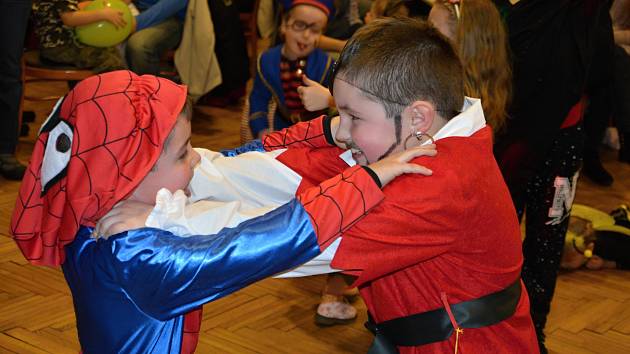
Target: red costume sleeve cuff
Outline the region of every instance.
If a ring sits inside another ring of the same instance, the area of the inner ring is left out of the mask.
[[[384,195],[374,180],[366,170],[357,165],[330,179],[323,182],[317,187],[313,187],[302,193],[298,197],[309,215],[317,236],[320,248],[324,249],[345,231],[367,214],[369,210],[383,200]]]

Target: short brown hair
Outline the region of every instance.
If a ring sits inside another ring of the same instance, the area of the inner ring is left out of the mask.
[[[388,117],[398,117],[406,106],[417,100],[431,101],[442,117],[450,119],[461,109],[464,100],[463,77],[462,65],[455,51],[447,39],[428,23],[419,20],[404,18],[380,18],[360,28],[347,43],[341,53],[333,74],[332,81],[338,74],[344,80],[363,91],[370,99],[383,105]]]

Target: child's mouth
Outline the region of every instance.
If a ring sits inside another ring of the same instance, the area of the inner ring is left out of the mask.
[[[358,161],[358,158],[362,157],[364,155],[362,151],[362,150],[356,148],[352,148],[351,150],[353,159],[356,161]]]
[[[297,45],[299,50],[301,51],[305,51],[308,47],[308,45],[307,44],[299,43],[298,41]]]

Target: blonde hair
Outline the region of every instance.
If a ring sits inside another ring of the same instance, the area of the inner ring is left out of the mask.
[[[457,26],[453,30],[455,37],[455,46],[464,67],[464,84],[466,96],[481,98],[484,113],[487,121],[495,133],[500,131],[503,127],[507,116],[507,107],[511,99],[512,85],[512,75],[508,50],[508,44],[507,33],[498,10],[490,0],[460,0],[460,16],[457,20],[455,9],[451,3],[444,1],[438,1],[433,5],[445,7],[450,13],[452,21],[448,23]]]

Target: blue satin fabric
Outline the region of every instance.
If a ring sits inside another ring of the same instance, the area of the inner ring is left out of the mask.
[[[224,156],[231,157],[236,156],[243,153],[254,151],[265,152],[265,150],[262,142],[259,138],[254,140],[250,141],[241,146],[237,147],[233,149],[225,149],[220,151]]]
[[[181,238],[163,230],[144,228],[115,235],[106,240],[90,239],[92,228],[81,227],[75,240],[66,247],[66,260],[62,267],[73,296],[80,342],[84,353],[180,353],[184,314],[205,303],[229,294],[261,279],[304,263],[320,253],[316,236],[306,212],[298,201],[294,200],[265,215],[246,221],[234,228],[224,229],[215,235],[203,235]]]

